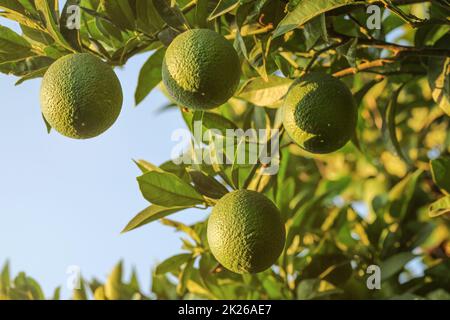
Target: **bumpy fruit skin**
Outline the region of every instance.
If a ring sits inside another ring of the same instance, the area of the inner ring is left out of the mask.
[[[41,110],[48,123],[57,131],[65,136],[76,139],[86,139],[98,136],[112,126],[120,114],[123,100],[122,88],[118,78],[111,67],[93,55],[84,53],[85,54],[73,54],[62,57],[50,66],[44,76],[41,88]]]
[[[169,46],[166,52],[162,67],[162,80],[172,98],[180,105],[193,109],[209,109],[217,107],[228,101],[233,95],[238,87],[241,73],[239,58],[231,43],[218,33],[207,29],[193,29],[185,32],[175,38]]]
[[[281,254],[285,243],[285,228],[278,209],[267,197],[257,192],[245,190],[237,190],[226,195],[218,201],[209,218],[207,228],[207,236],[209,245],[213,255],[223,266],[233,272],[241,274],[261,272],[273,265]]]
[[[328,74],[322,73],[312,73],[296,80],[292,85],[285,99],[283,107],[283,123],[286,130],[294,142],[307,151],[320,154],[329,153],[337,150],[344,146],[350,139],[354,132],[357,120],[357,108],[351,92],[344,83]]]

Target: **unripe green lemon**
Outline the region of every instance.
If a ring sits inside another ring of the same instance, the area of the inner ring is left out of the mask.
[[[88,139],[99,135],[112,126],[120,114],[123,100],[122,90],[119,80],[110,66],[91,54],[84,53],[64,56],[52,64],[45,74],[41,85],[41,109],[45,118],[52,128],[67,137],[78,139]]]
[[[283,105],[283,123],[287,132],[294,142],[307,151],[314,153],[329,153],[337,150],[344,146],[351,138],[354,132],[357,120],[357,108],[351,92],[345,84],[336,78],[324,73],[311,73],[295,81],[290,88]]]
[[[272,201],[258,192],[246,190],[239,190],[227,194],[217,202],[208,220],[207,231],[207,237],[210,249],[215,258],[227,269],[240,274],[261,272],[272,266],[281,254],[285,243],[285,228],[278,209]]]
[[[193,109],[210,109],[220,106],[231,98],[239,85],[240,75],[240,62],[237,54],[231,43],[218,33],[207,29],[195,29],[184,32],[174,39],[167,49],[162,67],[162,77],[164,85],[172,98],[180,105]]]

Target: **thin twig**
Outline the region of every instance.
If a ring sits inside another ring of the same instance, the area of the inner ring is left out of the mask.
[[[409,5],[422,3],[433,2],[433,0],[395,0],[391,2],[396,6]],[[383,5],[383,1],[379,0],[374,0],[376,1],[371,1],[368,3],[373,4]]]
[[[409,5],[416,4],[420,3],[433,2],[433,0],[394,0],[396,1],[392,1],[394,5],[399,5],[397,6],[405,5]],[[382,1],[377,1],[380,2]]]
[[[306,73],[312,68],[314,64],[320,56],[321,55],[326,52],[333,49],[338,46],[342,44],[340,43],[335,43],[333,44],[328,46],[315,52],[313,56],[310,60],[303,73]]]
[[[280,51],[280,56],[282,56],[293,68],[297,70],[298,68],[299,70],[299,65],[291,58],[287,52]]]
[[[244,37],[262,34],[266,33],[270,31],[274,28],[272,24],[267,25],[267,26],[250,31],[244,32],[246,31],[242,31],[240,36]],[[235,39],[236,37],[236,33],[232,33],[230,34],[225,36],[226,39],[231,40]]]
[[[188,13],[188,12],[196,7],[198,1],[196,0],[192,0],[192,1],[188,3],[182,8],[181,7],[181,12],[184,14]]]
[[[367,27],[360,23],[353,15],[349,14],[348,13],[349,18],[359,27],[359,31],[367,38],[371,40],[373,39],[372,34],[371,36],[370,32]]]
[[[387,42],[382,40],[374,39],[357,38],[359,46],[376,48],[385,49],[391,51],[395,54],[404,56],[404,55],[427,56],[438,56],[445,57],[450,56],[450,50],[430,47],[424,47],[420,48]],[[344,42],[351,40],[353,37],[338,33],[334,32],[330,32],[330,36],[341,40]]]
[[[342,77],[350,75],[353,75],[361,71],[373,68],[380,67],[381,67],[387,64],[395,62],[395,60],[389,59],[379,59],[371,61],[362,63],[354,67],[347,68],[334,73],[333,76],[338,77]]]
[[[408,24],[413,28],[417,28],[423,26],[423,25],[434,24],[450,24],[449,20],[431,19],[421,19],[414,15],[406,13],[401,9],[396,6],[400,5],[390,0],[381,0],[382,5]],[[409,3],[407,4],[411,4],[413,3]]]
[[[382,4],[394,14],[414,28],[417,27],[418,22],[419,23],[423,23],[425,21],[424,20],[414,16],[404,13],[401,9],[396,7],[391,1],[387,0],[381,0]]]
[[[428,74],[426,72],[414,71],[410,71],[404,70],[406,71],[400,70],[392,71],[382,72],[374,70],[366,69],[364,70],[360,70],[360,72],[364,72],[378,75],[384,77],[396,75],[405,75],[420,76],[424,76]]]

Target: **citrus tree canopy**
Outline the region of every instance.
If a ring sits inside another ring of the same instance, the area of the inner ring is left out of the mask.
[[[41,102],[46,128],[74,138],[91,138],[104,132],[117,120],[122,104],[122,89],[112,68],[124,66],[129,59],[139,54],[149,57],[140,71],[134,99],[139,108],[176,109],[191,133],[200,130],[200,136],[231,144],[231,153],[212,152],[207,158],[201,149],[189,148],[177,158],[158,165],[142,160],[135,161],[142,173],[137,179],[143,197],[150,203],[123,228],[124,233],[157,221],[183,234],[181,251],[155,267],[152,277],[152,295],[143,295],[134,273],[130,280],[123,278],[122,263],[118,264],[106,281],[84,281],[81,289],[74,291],[74,299],[143,299],[147,298],[170,299],[195,298],[220,299],[450,299],[450,130],[450,4],[448,0],[193,0],[70,0],[60,4],[58,0],[0,0],[0,16],[18,23],[15,30],[0,25],[0,72],[17,77],[17,84],[43,77]],[[0,298],[44,298],[37,282],[23,274],[11,280],[7,264],[0,277]],[[191,208],[212,212],[209,218],[189,226],[173,219],[171,215]],[[147,97],[155,88],[167,95],[167,106],[157,106]],[[233,133],[264,132],[258,135],[229,136],[230,129]],[[206,141],[195,141],[192,145],[205,147]],[[136,249],[144,254],[147,243]]]

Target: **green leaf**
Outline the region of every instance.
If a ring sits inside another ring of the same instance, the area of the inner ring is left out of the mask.
[[[450,157],[446,156],[448,157],[443,157],[430,161],[431,171],[433,180],[440,189],[446,194],[450,194]]]
[[[355,93],[353,94],[356,105],[358,109],[360,108],[363,100],[366,94],[377,84],[383,80],[381,79],[374,79],[367,83]],[[360,129],[362,123],[358,121],[358,125],[356,126],[355,131],[352,137],[352,142],[355,146],[360,152],[363,152],[358,133]]]
[[[168,26],[178,31],[182,32],[189,29],[189,25],[184,16],[176,4],[177,3],[168,3],[171,1],[165,0],[148,0],[153,2],[153,4],[159,15],[164,21]]]
[[[191,126],[194,131],[194,125],[195,121],[200,121],[202,125],[202,135],[209,130],[220,131],[221,135],[226,136],[227,130],[234,130],[238,128],[237,125],[230,120],[216,113],[201,111],[196,111],[192,114]]]
[[[198,0],[197,2],[195,14],[195,21],[198,28],[207,28],[208,26],[207,17],[208,19],[208,5],[209,1],[207,0]]]
[[[122,231],[121,233],[123,233],[136,229],[152,222],[160,219],[175,213],[191,207],[192,206],[177,207],[173,207],[169,208],[155,205],[151,205],[136,215],[127,225]]]
[[[398,16],[391,14],[389,14],[382,22],[383,28],[383,32],[384,34],[388,34],[389,33],[395,29],[400,27],[403,25],[403,21],[402,20],[398,18]]]
[[[433,46],[438,40],[447,34],[450,30],[450,25],[441,25],[435,24],[437,25],[425,25],[419,28],[416,33],[414,39],[414,45],[417,47],[429,46]]]
[[[389,135],[392,143],[396,151],[398,156],[403,159],[406,163],[410,164],[411,161],[401,148],[400,144],[397,137],[396,130],[396,123],[395,119],[397,111],[397,100],[400,93],[403,88],[404,88],[405,84],[403,84],[395,91],[390,100],[386,110],[386,122],[388,129]]]
[[[161,48],[152,54],[149,58],[145,63],[142,68],[139,75],[138,83],[135,94],[135,101],[136,105],[140,104],[149,93],[161,82],[162,78],[161,72],[162,62],[164,58],[165,48]]]
[[[276,53],[277,54],[272,53],[272,58],[274,61],[274,62],[281,72],[285,77],[291,77],[293,72],[292,72],[290,63],[286,59],[286,58],[281,55],[282,54]]]
[[[442,110],[450,117],[450,66],[450,58],[435,58],[430,64],[429,71],[428,75],[433,98]]]
[[[179,164],[174,163],[172,160],[168,160],[160,165],[159,168],[160,168],[165,171],[168,172],[172,173],[176,175],[184,181],[189,184],[191,183],[190,177],[189,176],[186,170],[186,166],[183,163]]]
[[[440,288],[441,289],[437,289],[427,294],[427,298],[431,300],[450,300],[450,293],[448,292],[444,289]]]
[[[140,288],[137,271],[136,271],[135,267],[133,267],[129,282],[129,287],[135,292],[139,292],[141,291]]]
[[[48,46],[44,48],[44,52],[47,57],[52,59],[56,60],[68,53],[62,53],[59,49],[55,48],[55,46],[51,45],[53,46]]]
[[[205,196],[214,199],[219,199],[229,192],[222,184],[212,177],[207,175],[203,172],[194,170],[187,170],[194,184],[195,189],[200,193]]]
[[[235,9],[239,4],[239,0],[220,0],[216,7],[213,11],[208,18],[209,21],[213,20],[218,17],[227,13]]]
[[[367,83],[353,95],[357,106],[359,108],[366,94],[377,84],[383,80],[381,79],[374,79]]]
[[[79,301],[83,301],[88,300],[88,298],[86,290],[85,281],[82,279],[80,279],[80,287],[73,290],[72,295],[72,300]]]
[[[268,294],[268,298],[272,300],[279,300],[283,299],[283,293],[284,285],[275,277],[271,275],[270,276],[266,276],[262,281],[262,285],[264,289],[267,293]]]
[[[173,28],[164,27],[161,31],[157,33],[157,39],[166,47],[168,47],[177,36],[184,31],[179,31]],[[170,97],[169,100],[171,99]]]
[[[191,280],[193,279],[188,279],[186,285],[186,287],[189,293],[195,295],[196,297],[200,297],[205,298],[211,300],[216,300],[217,298],[213,293],[203,286],[198,282]]]
[[[336,286],[342,285],[347,282],[352,275],[352,269],[350,259],[344,255],[339,253],[324,254],[320,253],[317,253],[312,256],[311,262],[303,269],[302,273],[304,278],[319,278],[323,280],[327,281]]]
[[[307,300],[318,299],[326,297],[330,295],[339,293],[342,291],[337,288],[329,282],[318,279],[305,279],[307,280],[302,280],[299,284],[297,288],[297,299],[302,300]]]
[[[430,217],[435,217],[450,213],[450,194],[439,199],[432,203],[429,207],[429,213]]]
[[[205,202],[202,197],[194,188],[172,173],[164,172],[152,171],[138,177],[138,180],[141,191],[145,199],[146,199],[154,204],[167,207],[182,206],[191,206]]]
[[[41,287],[37,281],[30,277],[27,278],[28,286],[28,290],[31,294],[34,300],[45,300],[45,296],[43,291]]]
[[[152,291],[155,295],[157,299],[167,299],[165,300],[177,299],[175,286],[174,285],[168,278],[167,276],[163,276],[153,275],[152,280],[152,285],[151,289]]]
[[[45,116],[41,113],[42,118],[46,127],[47,132],[49,135],[52,129],[51,125],[49,123],[45,118]]]
[[[104,288],[106,297],[110,300],[119,300],[121,297],[122,284],[123,272],[123,263],[121,260],[113,269],[109,275],[105,283]]]
[[[399,218],[401,220],[405,217],[410,203],[415,191],[418,179],[423,172],[423,171],[419,169],[412,173],[409,174],[393,187],[391,189],[389,192],[388,197],[390,203],[389,206],[390,214],[395,217]]]
[[[49,46],[55,43],[54,39],[50,36],[47,32],[38,30],[28,27],[24,25],[20,25],[23,35],[24,38],[28,41],[34,41],[38,43],[42,46]],[[58,54],[62,55],[62,52]]]
[[[251,79],[243,86],[238,95],[238,97],[254,104],[258,106],[265,107],[271,107],[275,106],[277,107],[281,105],[280,103],[286,94],[293,81],[293,80],[272,75],[270,75],[267,82],[262,77]]]
[[[272,37],[275,38],[280,36],[294,29],[303,25],[315,17],[319,15],[340,7],[348,5],[365,4],[365,1],[345,0],[304,0],[299,2],[295,8],[285,16],[285,17],[279,24],[274,32]]]
[[[192,258],[192,254],[186,253],[184,254],[179,254],[171,257],[167,259],[158,265],[155,270],[155,274],[158,275],[162,275],[169,272],[176,272],[181,266],[187,262]]]
[[[358,40],[357,38],[353,38],[344,44],[336,48],[337,52],[346,59],[351,67],[356,67],[356,53]]]
[[[61,298],[61,287],[57,287],[54,291],[52,296],[52,300],[60,300]]]
[[[164,225],[172,227],[178,230],[179,231],[183,232],[188,235],[197,243],[201,243],[201,241],[200,237],[196,231],[192,228],[184,224],[183,223],[168,219],[162,219],[161,221]]]
[[[326,41],[328,40],[326,25],[325,14],[321,14],[320,16],[314,18],[310,21],[305,24],[304,28],[304,32],[306,40],[306,49],[309,50],[314,47],[319,39],[321,38]]]
[[[16,0],[0,0],[0,9],[2,9],[2,12],[0,12],[0,16],[18,22],[19,24],[27,26],[31,28],[38,29],[43,29],[38,20],[36,20],[34,16],[30,7],[25,8],[21,2]]]
[[[22,59],[32,55],[31,50],[31,45],[22,37],[10,29],[6,27],[0,25],[0,65],[6,62],[10,62]]]
[[[19,1],[9,0],[14,2],[19,2],[31,15],[35,16],[39,15],[38,14],[36,7],[34,3],[34,0],[17,0]]]
[[[37,78],[43,77],[46,72],[48,69],[48,67],[43,67],[43,68],[29,72],[29,73],[21,77],[15,84],[16,86],[21,84],[26,81],[29,80]]]
[[[0,274],[0,292],[5,292],[10,287],[10,283],[11,279],[10,278],[10,268],[9,263],[7,260],[4,265]]]
[[[428,75],[428,79],[432,92],[432,96],[434,100],[445,113],[450,117],[450,57],[429,57]],[[450,49],[449,43],[450,39],[450,35],[448,34],[443,37],[436,43],[435,48]]]
[[[32,278],[27,276],[24,272],[20,272],[14,280],[13,286],[15,290],[12,290],[16,293],[11,293],[11,298],[14,300],[25,300],[23,299],[32,300],[44,300],[45,298],[43,291],[39,284]]]
[[[396,274],[402,270],[407,263],[416,257],[416,255],[410,252],[402,252],[390,257],[384,261],[380,264],[381,274],[381,280],[383,281],[388,279]]]
[[[37,56],[33,56],[31,57],[12,62],[0,64],[0,72],[17,76],[22,77],[27,77],[32,78],[32,76],[40,76],[44,70],[45,70],[55,61],[52,59],[47,57]]]
[[[247,60],[249,59],[248,54],[248,52],[246,44],[242,36],[241,35],[239,30],[237,30],[236,33],[236,37],[234,41],[233,45],[236,50],[238,54],[238,56],[242,56]]]
[[[160,17],[152,1],[146,0],[136,0],[136,4],[137,22],[138,28],[142,30],[148,34],[152,34],[161,29],[164,25],[164,21]]]
[[[39,30],[44,29],[44,28],[37,24],[38,22],[28,18],[19,14],[10,12],[11,11],[8,11],[4,12],[0,12],[0,17],[6,18],[7,19],[16,21],[22,25]]]
[[[180,274],[179,274],[177,287],[176,288],[177,295],[181,297],[185,294],[187,283],[191,276],[191,274],[195,260],[193,257],[184,267]]]
[[[268,44],[268,42],[263,40],[264,39],[256,39],[256,43],[253,48],[249,54],[249,58],[248,59],[250,64],[265,81],[267,81],[270,79],[268,78],[267,65],[266,48]]]
[[[142,172],[142,173],[146,173],[150,171],[157,171],[164,172],[164,170],[153,164],[145,160],[138,160],[133,162],[135,162],[135,163]]]
[[[10,11],[26,15],[26,11],[25,9],[19,1],[13,0],[0,0],[0,9],[7,10],[5,11]]]
[[[315,211],[317,206],[319,206],[322,201],[327,197],[327,193],[323,193],[323,194],[313,197],[307,201],[296,211],[292,217],[292,221],[289,225],[289,228],[287,229],[286,244],[288,248],[292,242],[294,238],[298,233],[299,229],[301,229],[303,224],[307,221],[307,213]]]
[[[113,1],[107,0],[100,0],[100,6],[101,10],[105,12],[108,17],[109,17],[111,22],[118,27],[123,30],[135,30],[135,18],[131,7],[128,0],[117,0]]]
[[[50,35],[54,38],[54,40],[64,48],[74,53],[76,50],[74,50],[61,33],[58,26],[54,13],[55,8],[51,7],[50,3],[46,0],[35,0],[35,4],[37,9],[42,17],[42,18],[45,23],[46,29]]]
[[[239,153],[235,151],[233,162],[231,168],[231,176],[232,186],[236,189],[240,189],[240,171],[241,167],[239,163],[238,164],[239,157]],[[246,140],[242,138],[238,141],[236,148],[238,151],[241,147],[243,144],[245,149],[246,145]],[[246,149],[243,150],[247,151]]]

